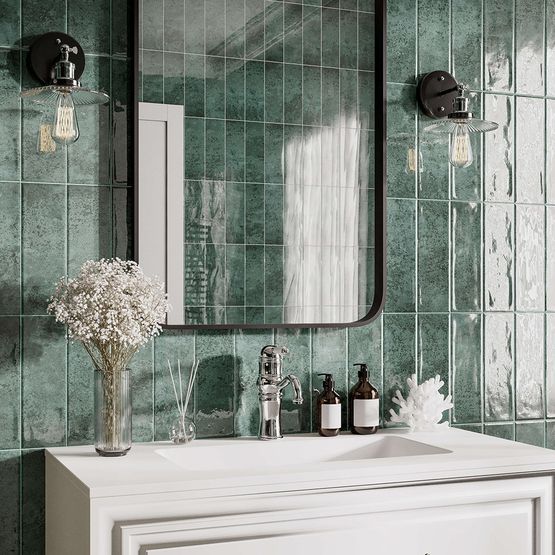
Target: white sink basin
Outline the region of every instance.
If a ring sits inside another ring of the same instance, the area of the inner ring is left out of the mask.
[[[450,453],[451,451],[439,447],[393,435],[362,436],[344,435],[331,438],[321,438],[316,436],[296,435],[273,441],[260,441],[255,438],[243,438],[220,441],[219,445],[203,445],[203,441],[198,441],[188,446],[164,448],[156,450],[157,454],[190,472],[227,472],[253,470],[267,471],[268,468],[285,467],[305,467],[319,464],[401,457]]]

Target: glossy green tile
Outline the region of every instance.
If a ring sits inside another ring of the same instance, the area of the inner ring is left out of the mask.
[[[80,342],[69,342],[67,348],[67,445],[81,445],[85,443],[94,443],[94,367],[90,358]]]
[[[383,317],[380,317],[368,325],[347,328],[348,341],[347,346],[348,351],[347,358],[350,388],[358,379],[358,368],[353,365],[359,363],[367,363],[369,374],[368,379],[378,390],[381,397],[383,388],[382,356],[383,352],[382,345],[382,323]]]
[[[245,101],[245,116],[248,121],[264,121],[265,111],[265,76],[265,63],[257,61],[248,61],[246,64]],[[296,78],[298,83],[299,78]]]
[[[85,261],[93,259],[109,258],[112,249],[111,238],[111,193],[108,187],[68,186],[68,211],[67,216],[68,224],[68,246],[67,255],[68,273],[71,277],[76,275]]]
[[[416,372],[415,346],[416,334],[416,314],[385,314],[383,316],[383,361],[384,383],[382,396],[384,423],[389,421],[391,408],[397,409],[399,407],[390,401],[395,394],[400,389],[405,395],[407,386],[406,379]]]
[[[374,45],[376,37],[375,30],[375,23],[373,14],[358,12],[358,69],[363,70],[373,71],[375,67],[375,49]]]
[[[57,30],[64,32],[66,31],[66,15],[67,3],[63,0],[52,0],[46,4],[38,0],[22,0],[21,5],[21,30],[22,44],[26,46],[30,45],[34,38],[45,33]]]
[[[451,224],[452,232],[451,241],[454,246],[451,275],[452,285],[452,311],[470,311],[481,310],[482,284],[481,245],[482,211],[481,205],[474,203],[466,203],[452,202]]]
[[[264,33],[265,59],[270,61],[283,62],[283,42],[284,10],[283,3],[266,0],[265,4],[265,13],[264,18],[265,26]]]
[[[153,345],[150,341],[134,356],[129,366],[131,373],[131,382],[133,409],[132,418],[132,436],[134,442],[154,441],[154,430],[153,413],[154,409],[153,382]]]
[[[284,61],[286,62],[299,64],[303,62],[302,23],[302,6],[289,3],[284,3]]]
[[[264,124],[247,122],[246,125],[246,153],[248,153],[246,159],[246,182],[264,183]]]
[[[19,35],[21,16],[21,12],[20,8],[21,4],[19,0],[2,0],[0,3],[0,10],[3,15],[3,20],[0,26],[0,46],[5,47],[13,47],[19,39]]]
[[[221,307],[225,305],[225,284],[222,280],[216,281],[209,279],[213,275],[225,275],[225,246],[210,244],[186,244],[184,262],[185,270],[184,275],[185,307]],[[212,322],[203,320],[191,323],[207,324]]]
[[[283,244],[284,224],[285,219],[284,210],[284,188],[280,185],[265,185],[264,211],[265,215],[265,245],[276,244],[276,245]]]
[[[284,128],[282,125],[274,124],[266,124],[265,127],[265,183],[283,183],[283,172],[282,153],[284,137],[283,138]]]
[[[416,191],[416,177],[414,173],[406,173],[405,169],[409,148],[415,148],[416,125],[416,113],[415,88],[411,86],[388,84],[387,89],[387,108],[388,112],[387,129],[388,152],[387,161],[387,180],[388,184],[387,195],[391,197],[401,197],[414,198]]]
[[[339,31],[340,27],[339,22],[340,10],[324,8],[321,11],[321,23],[322,27],[321,42],[321,62],[323,66],[327,66],[337,68],[339,67]],[[363,39],[361,46],[367,43]]]
[[[206,54],[215,53],[219,54],[223,52],[226,38],[225,20],[226,16],[226,12],[222,8],[222,0],[205,0],[204,4],[205,14],[204,26],[205,40],[205,50]]]
[[[53,293],[54,285],[60,277],[65,274],[66,262],[66,191],[65,186],[37,184],[24,184],[22,195],[22,221],[23,309],[25,314],[45,314],[48,297]]]
[[[23,317],[22,358],[22,447],[28,448],[64,445],[66,438],[66,352],[65,329],[51,317],[35,316]]]
[[[244,49],[246,58],[264,59],[264,14],[265,0],[244,0],[245,17],[244,30],[244,40],[245,44]]]
[[[242,324],[246,321],[245,312],[245,307],[226,307],[225,311],[226,315],[225,323],[230,324]]]
[[[451,38],[452,44],[451,49],[452,67],[457,80],[467,83],[471,89],[482,89],[482,47],[483,43],[482,28],[482,0],[460,0],[451,3],[451,12],[452,28],[458,31],[452,33]]]
[[[341,125],[348,127],[356,127],[355,119],[357,112],[357,96],[358,92],[357,87],[357,72],[352,70],[340,70],[340,98],[342,122]]]
[[[246,245],[245,252],[245,304],[249,307],[258,307],[264,305],[264,246],[254,246]],[[263,313],[260,320],[253,320],[259,322],[263,321]],[[250,319],[249,311],[247,307],[247,315]]]
[[[514,22],[514,0],[484,0],[484,63],[486,67],[485,86],[486,90],[503,91],[513,91],[513,35],[512,31]],[[507,32],[508,28],[512,32]]]
[[[164,104],[171,104],[184,105],[185,78],[184,55],[176,53],[164,52]]]
[[[15,554],[20,553],[20,482],[21,476],[20,451],[0,451],[0,486],[2,489],[4,502],[0,508],[0,520],[3,524],[0,534],[0,548],[4,554]]]
[[[237,243],[241,244],[245,242],[245,183],[227,183],[225,187],[226,226],[226,243]]]
[[[225,304],[228,306],[241,306],[245,305],[245,276],[246,272],[245,263],[245,245],[228,245],[225,250],[226,278],[226,297]]]
[[[226,19],[226,32],[225,55],[227,56],[243,58],[245,54],[245,0],[225,0]]]
[[[21,231],[20,212],[20,183],[0,183],[0,266],[2,270],[0,274],[0,314],[18,314],[20,310],[20,277],[21,263],[20,240]]]
[[[219,182],[187,180],[185,184],[184,236],[185,242],[194,243],[221,243],[225,242],[226,208],[226,189],[224,184]]]
[[[264,306],[258,306],[256,307],[246,307],[245,311],[245,315],[246,321],[252,322],[254,324],[261,324],[265,323],[264,316]]]
[[[274,122],[279,123],[283,121],[283,70],[283,64],[268,62],[265,65],[264,83],[265,81],[265,120],[268,122]]]
[[[142,35],[141,40],[142,48],[161,51],[165,49],[164,38],[165,25],[164,16],[164,0],[151,0],[141,2],[142,12],[141,14],[143,23],[142,28]]]
[[[516,383],[516,419],[544,418],[544,399],[545,395],[544,388],[545,349],[544,345],[545,329],[544,315],[540,313],[534,314],[515,314],[515,327],[516,335],[515,346],[516,356],[515,361]]]
[[[141,79],[142,101],[147,102],[162,103],[164,97],[163,52],[144,50],[142,52]]]
[[[303,104],[302,81],[302,66],[290,64],[284,64],[283,89],[283,119],[285,123],[302,124]],[[338,99],[338,85],[335,91]],[[327,91],[327,86],[322,92]]]
[[[207,56],[205,60],[205,75],[206,79],[205,90],[205,116],[208,118],[218,118],[223,119],[225,116],[225,58]]]
[[[418,314],[417,321],[417,348],[418,374],[419,380],[426,380],[439,375],[445,383],[440,393],[447,395],[450,391],[449,357],[450,335],[450,327],[449,314],[444,314]]]
[[[415,83],[416,61],[416,0],[407,0],[403,2],[387,2],[387,40],[388,50],[387,81],[398,83]]]
[[[540,95],[544,93],[544,63],[545,0],[515,0],[515,64],[516,90],[520,93]]]
[[[226,179],[229,181],[239,181],[243,182],[245,179],[245,164],[246,160],[245,145],[245,122],[227,121],[226,124]]]
[[[516,441],[540,447],[544,447],[545,443],[545,426],[544,422],[531,422],[529,423],[517,423],[515,437]]]
[[[321,80],[322,70],[318,67],[303,66],[303,77],[302,81],[303,91],[303,125],[320,125],[321,121]]]
[[[205,93],[205,57],[196,55],[185,55],[185,75],[184,79],[185,111],[186,116],[204,117],[205,113],[205,107],[204,103]]]
[[[133,25],[134,11],[131,6],[126,2],[117,2],[112,3],[111,10],[112,15],[111,20],[111,53],[113,56],[128,57],[132,57],[134,47],[130,38]]]
[[[452,427],[458,429],[474,433],[483,433],[483,429],[485,427],[481,424],[462,424],[458,425],[453,423]]]
[[[234,434],[234,394],[235,348],[233,334],[229,331],[199,331],[195,335],[196,358],[200,360],[197,379],[196,404],[197,409],[195,415],[198,437],[227,436]]]
[[[374,74],[370,72],[358,72],[358,97],[357,101],[358,111],[358,116],[360,124],[364,129],[373,129],[375,124],[375,118],[374,114],[375,110],[375,89]]]
[[[345,329],[326,328],[314,328],[312,332],[312,386],[322,392],[323,375],[318,377],[317,373],[331,373],[335,382],[335,389],[343,400],[347,399],[348,377],[348,370],[346,366],[347,354],[347,338]],[[317,431],[318,419],[316,412],[315,392],[311,392],[312,396],[313,416],[312,421],[313,431]],[[347,403],[342,401],[342,429],[347,429],[348,423]]]
[[[442,68],[449,68],[449,62],[450,30],[450,3],[442,0],[419,0],[418,5],[419,14],[425,14],[425,17],[418,17],[418,70],[419,74],[424,74]],[[454,36],[459,33],[453,33]]]
[[[111,48],[110,40],[111,4],[110,0],[101,0],[92,4],[86,0],[71,0],[67,5],[67,32],[72,36],[79,37],[79,42],[83,49],[88,54],[110,54]],[[161,20],[156,20],[156,24],[151,28],[161,29]],[[162,2],[159,0],[159,13],[163,13],[162,6]],[[158,14],[150,13],[147,15],[157,17]],[[147,3],[149,6],[153,4]]]
[[[322,71],[322,125],[329,126],[337,126],[341,111],[340,96],[340,84],[339,69],[323,68]]]
[[[202,179],[204,176],[205,165],[204,152],[205,132],[203,119],[186,117],[184,127],[184,147],[185,151],[184,158],[184,175],[186,179]]]
[[[358,50],[357,46],[358,30],[358,21],[357,12],[353,11],[340,10],[339,18],[340,20],[340,67],[343,68],[356,69],[358,66]]]
[[[154,346],[154,382],[153,386],[154,408],[153,420],[154,426],[154,439],[158,441],[164,441],[169,439],[169,433],[172,423],[178,416],[175,398],[168,366],[168,360],[172,367],[172,371],[177,371],[177,365],[180,361],[183,378],[187,384],[190,370],[195,358],[194,337],[194,332],[190,330],[165,330],[161,336],[155,339]],[[187,414],[195,415],[196,383],[195,385]]]
[[[282,402],[282,424],[284,433],[301,432],[311,432],[312,399],[311,344],[311,332],[307,329],[298,329],[280,328],[275,330],[275,344],[288,347],[289,351],[284,363],[286,373],[291,373],[299,379],[303,396],[303,403],[299,405],[293,403],[291,390],[288,391]]]
[[[491,313],[484,316],[484,354],[485,420],[492,421],[510,420],[514,418],[513,402],[514,360],[514,314],[500,313]]]
[[[226,119],[244,120],[245,116],[245,69],[244,62],[239,60],[233,60],[228,58],[226,61]]]
[[[33,450],[21,453],[21,497],[20,504],[21,508],[20,529],[20,547],[22,555],[38,555],[44,553],[45,523],[45,473],[44,450]]]
[[[374,0],[359,0],[358,3],[358,7],[359,11],[373,12],[375,9],[375,4]]]
[[[546,443],[545,447],[551,449],[555,449],[555,421],[549,421],[547,422],[546,423]]]
[[[21,118],[19,93],[21,89],[19,85],[19,73],[20,69],[19,52],[15,51],[0,50],[0,100],[2,104],[2,112],[3,132],[0,138],[0,180],[18,180],[20,176],[20,158],[21,142],[20,119]]]
[[[264,302],[265,306],[279,306],[283,305],[283,247],[279,246],[267,246],[264,248],[265,264],[264,272],[265,286],[265,291]]]
[[[482,331],[482,314],[451,314],[451,346],[452,358],[451,362],[452,392],[454,408],[452,410],[452,423],[471,423],[480,422],[482,418],[482,345],[481,341]]]
[[[14,449],[19,447],[20,441],[20,411],[21,405],[20,382],[20,352],[19,319],[18,316],[0,317],[0,415],[4,424],[0,433],[0,449]],[[0,546],[2,540],[0,535]]]
[[[420,201],[418,205],[418,279],[417,294],[419,311],[432,312],[447,312],[449,308],[449,206],[446,202]]]
[[[185,46],[185,53],[204,54],[204,33],[205,29],[204,22],[204,2],[198,2],[198,0],[184,0],[184,12],[185,34],[184,42]]]
[[[303,40],[303,64],[307,65],[318,66],[322,63],[321,53],[322,35],[322,20],[321,9],[316,7],[310,7],[304,4],[303,9],[303,28],[302,32]]]
[[[414,201],[406,200],[393,200],[388,201],[387,227],[390,231],[387,235],[387,250],[388,254],[387,267],[387,287],[388,293],[386,301],[386,312],[411,312],[415,310],[416,268],[416,257],[414,239],[416,231],[416,206]]]
[[[163,28],[163,48],[165,51],[178,52],[184,52],[184,7],[185,3],[181,0],[164,0],[163,5],[163,13],[164,17]]]
[[[515,427],[513,423],[509,424],[485,424],[484,429],[484,434],[504,439],[511,440],[515,440]]]
[[[225,122],[221,120],[207,120],[205,122],[205,168],[204,175],[206,179],[223,182],[225,175]]]
[[[418,197],[424,199],[448,199],[450,195],[450,184],[449,179],[450,167],[448,155],[449,145],[449,136],[424,131],[433,121],[425,116],[420,116],[418,124],[419,136],[417,151],[412,145],[407,148],[404,171],[407,176],[412,177],[416,175],[418,184]],[[409,162],[409,156],[417,157],[416,162],[418,167],[414,168],[415,161]],[[461,179],[457,179],[458,184]]]

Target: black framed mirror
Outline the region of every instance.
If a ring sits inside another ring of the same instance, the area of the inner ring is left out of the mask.
[[[385,0],[322,0],[321,5],[278,0],[139,0],[136,7],[135,150],[135,256],[147,274],[158,274],[166,283],[172,309],[167,327],[196,328],[333,327],[363,325],[379,315],[385,298],[385,179],[386,157]]]

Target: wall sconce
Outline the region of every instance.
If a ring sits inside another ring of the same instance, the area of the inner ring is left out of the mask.
[[[464,84],[458,83],[452,75],[444,71],[434,71],[426,75],[420,80],[417,93],[420,106],[423,113],[428,116],[435,119],[441,118],[443,120],[423,128],[425,132],[445,133],[450,135],[449,160],[453,166],[461,168],[470,166],[473,161],[473,155],[470,136],[471,133],[483,133],[497,129],[498,123],[474,118],[469,109],[469,100],[465,95],[467,88]]]
[[[54,32],[45,34],[36,39],[31,46],[28,61],[30,67],[37,78],[46,85],[22,91],[21,96],[39,104],[54,108],[51,130],[51,136],[54,141],[63,145],[67,145],[79,140],[79,131],[75,106],[104,104],[110,99],[107,94],[82,87],[79,80],[85,67],[85,55],[79,43],[71,37],[63,33]]]

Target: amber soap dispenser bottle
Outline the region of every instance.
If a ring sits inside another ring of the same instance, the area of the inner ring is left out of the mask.
[[[350,431],[354,434],[373,434],[377,432],[379,425],[379,396],[378,391],[368,380],[368,366],[362,362],[354,365],[360,367],[358,374],[359,379],[356,385],[350,390],[349,399]]]
[[[341,429],[341,398],[334,389],[334,384],[332,374],[317,374],[325,377],[323,383],[323,391],[317,396],[318,425],[318,433],[322,436],[329,437],[338,435]]]

